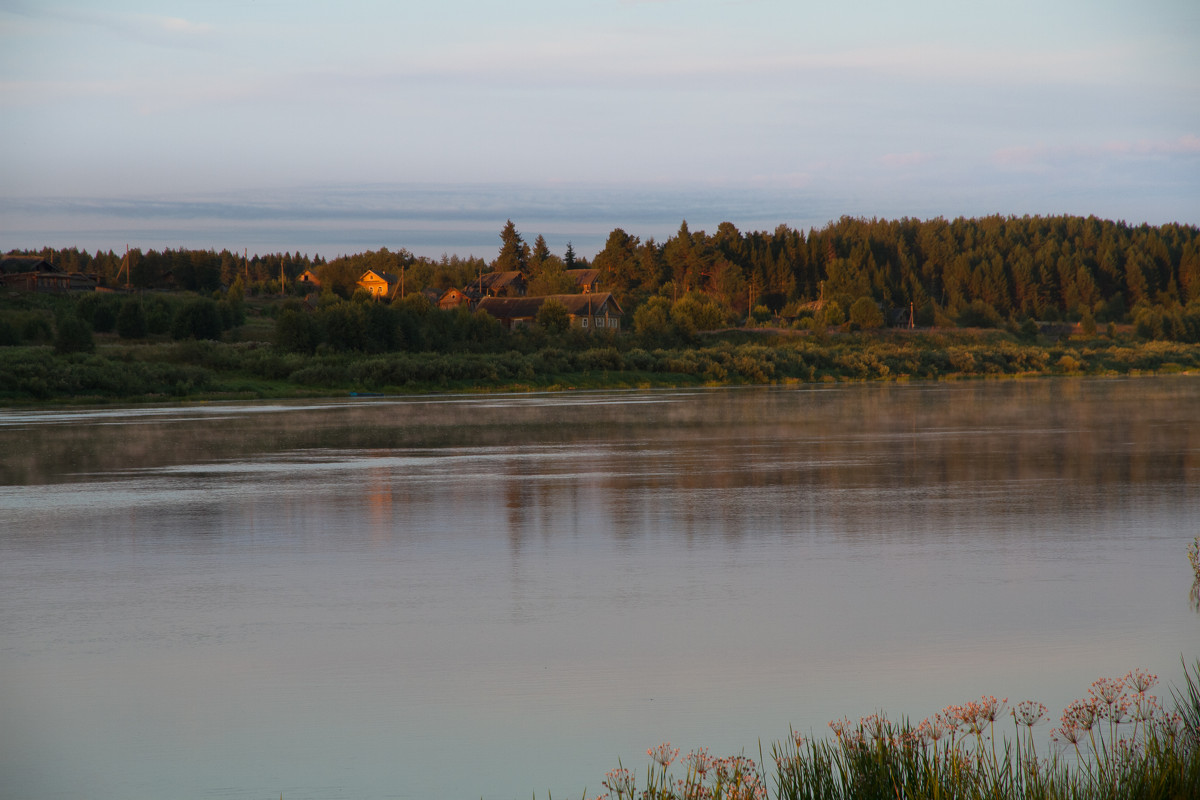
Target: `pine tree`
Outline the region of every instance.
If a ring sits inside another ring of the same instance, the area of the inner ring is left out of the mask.
[[[528,277],[530,251],[528,246],[523,240],[510,218],[501,232],[502,245],[499,253],[493,264],[494,271],[499,272],[518,271]]]

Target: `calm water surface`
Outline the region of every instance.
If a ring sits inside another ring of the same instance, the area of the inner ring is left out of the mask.
[[[1200,617],[1190,604],[1186,544],[1200,532],[1200,379],[1178,378],[486,396],[92,410],[0,411],[0,798],[512,798],[593,795],[617,760],[640,768],[657,742],[753,755],[793,729],[824,735],[828,720],[874,712],[920,717],[983,694],[1043,700],[1056,713],[1096,678],[1143,667],[1178,682],[1180,657],[1200,657]]]

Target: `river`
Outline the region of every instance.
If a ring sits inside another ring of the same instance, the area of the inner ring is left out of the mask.
[[[661,742],[753,757],[793,729],[823,737],[830,720],[879,712],[916,719],[984,694],[1043,701],[1055,715],[1097,678],[1141,667],[1180,683],[1180,657],[1200,657],[1200,617],[1189,599],[1192,577],[1185,550],[1200,529],[1200,379],[1182,377],[848,385],[663,391],[454,396],[0,411],[0,796],[39,798],[511,798],[596,796],[606,770],[646,764],[645,749]]]

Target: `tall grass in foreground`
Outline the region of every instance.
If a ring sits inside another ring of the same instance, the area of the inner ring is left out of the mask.
[[[1193,542],[1188,547],[1188,557],[1195,574],[1195,579],[1191,588],[1189,598],[1194,609],[1200,612],[1200,537],[1196,537]]]
[[[758,763],[744,755],[714,759],[704,748],[679,757],[679,750],[666,743],[647,751],[652,761],[640,786],[634,772],[623,767],[610,771],[603,782],[608,800],[867,800],[993,800],[1040,798],[1051,800],[1190,800],[1200,797],[1200,659],[1190,673],[1185,662],[1186,689],[1172,692],[1177,708],[1168,712],[1150,691],[1158,677],[1137,669],[1118,679],[1097,679],[1084,697],[1067,706],[1047,740],[1034,734],[1034,728],[1050,720],[1043,704],[1026,700],[1010,708],[1007,701],[986,696],[977,701],[949,707],[914,726],[909,721],[893,722],[879,714],[831,722],[833,739],[811,740],[795,734],[771,747],[772,771],[760,751]],[[1004,732],[1012,724],[1012,739]]]

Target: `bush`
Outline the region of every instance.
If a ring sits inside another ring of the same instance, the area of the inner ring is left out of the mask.
[[[721,327],[726,324],[727,311],[714,301],[701,295],[689,294],[676,301],[671,308],[670,317],[680,331],[688,335],[698,331],[711,330]]]
[[[653,340],[669,339],[672,334],[672,326],[670,316],[671,304],[669,299],[662,297],[655,297],[650,299],[635,310],[633,317],[635,331],[641,336]]]
[[[882,327],[884,323],[883,314],[878,305],[871,297],[863,296],[854,302],[850,310],[850,323],[860,329],[870,329]]]
[[[993,328],[1000,327],[1003,321],[999,313],[989,304],[981,300],[975,300],[958,314],[956,321],[960,327],[983,328]]]
[[[95,332],[106,333],[113,331],[116,323],[117,314],[112,303],[104,302],[96,307],[92,317],[91,326]]]
[[[365,352],[367,343],[362,310],[363,304],[340,303],[324,310],[321,315],[325,334],[324,339],[332,349],[342,351],[356,350]]]
[[[20,335],[16,327],[7,318],[0,318],[0,346],[12,346],[19,345],[21,340]]]
[[[1036,342],[1040,331],[1038,325],[1034,320],[1027,318],[1021,323],[1016,335],[1018,340],[1024,343],[1030,344]]]
[[[81,352],[93,352],[95,348],[94,340],[90,326],[83,320],[73,315],[64,315],[58,322],[54,343],[55,351],[61,354]]]
[[[537,314],[537,323],[549,332],[556,333],[563,333],[570,325],[570,317],[566,306],[558,300],[551,298],[543,303]]]
[[[159,335],[167,333],[170,329],[173,316],[173,311],[171,306],[163,297],[151,294],[142,298],[142,304],[146,319],[148,333]]]
[[[310,354],[314,353],[321,340],[320,329],[315,319],[309,313],[289,309],[280,313],[275,324],[275,343],[278,348],[285,351]]]
[[[176,311],[171,326],[171,336],[175,339],[219,340],[222,330],[222,323],[216,302],[207,298],[198,298],[187,302]]]
[[[841,307],[836,300],[831,300],[822,308],[818,315],[818,324],[825,326],[839,326],[845,322],[845,315]]]
[[[139,299],[135,298],[127,298],[121,305],[116,320],[116,329],[118,336],[124,339],[138,339],[145,338],[148,333],[148,324],[145,312]]]

